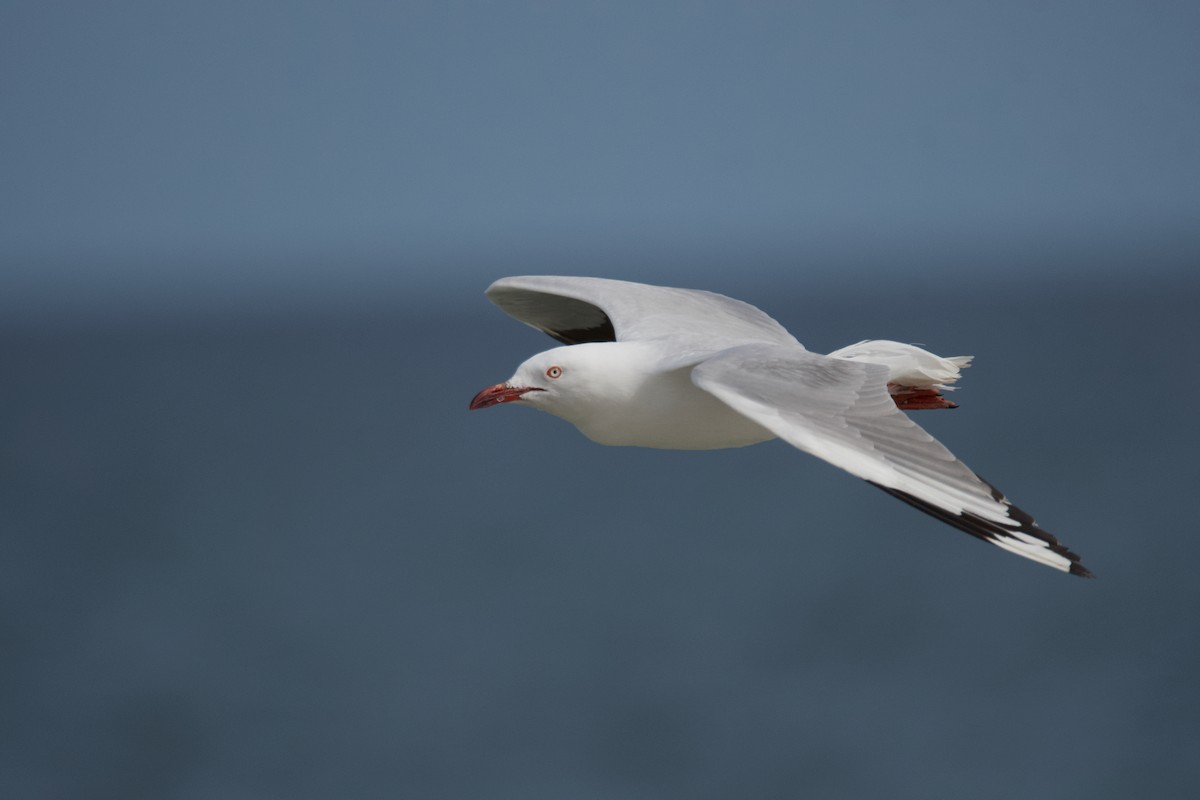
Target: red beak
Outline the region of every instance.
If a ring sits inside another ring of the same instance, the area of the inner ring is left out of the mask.
[[[532,391],[544,391],[536,387],[513,387],[506,384],[498,384],[481,391],[474,397],[469,406],[469,411],[488,407],[517,400],[523,395]]]

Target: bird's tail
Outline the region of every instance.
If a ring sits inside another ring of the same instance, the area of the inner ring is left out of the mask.
[[[961,370],[971,365],[972,356],[962,356],[943,358],[916,346],[888,340],[866,340],[833,352],[829,356],[842,359],[880,364],[889,368],[888,389],[898,407],[906,411],[957,407],[956,403],[947,400],[941,393],[955,389],[951,385],[959,379]]]

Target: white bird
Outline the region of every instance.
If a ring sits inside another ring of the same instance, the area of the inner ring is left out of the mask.
[[[917,347],[889,341],[863,341],[824,356],[809,352],[773,318],[747,303],[710,292],[583,277],[526,276],[500,279],[487,288],[486,297],[510,315],[565,344],[525,360],[508,381],[480,391],[469,404],[472,410],[510,402],[538,409],[570,421],[588,438],[602,444],[692,450],[740,447],[778,438],[871,483],[944,522],[1009,551],[1071,574],[1092,577],[1079,558],[900,410],[955,407],[943,397],[971,357],[942,358]]]

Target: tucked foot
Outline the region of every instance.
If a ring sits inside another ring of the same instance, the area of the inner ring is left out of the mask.
[[[905,386],[894,383],[888,383],[888,390],[899,409],[906,411],[951,408],[958,408],[957,404],[946,399],[942,393],[934,389]]]

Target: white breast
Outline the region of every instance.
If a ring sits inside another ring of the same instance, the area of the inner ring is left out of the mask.
[[[627,396],[611,398],[602,406],[592,408],[586,418],[571,420],[584,435],[599,444],[687,450],[721,449],[746,446],[777,438],[771,432],[732,409],[692,383],[689,367],[668,372],[648,374]]]

